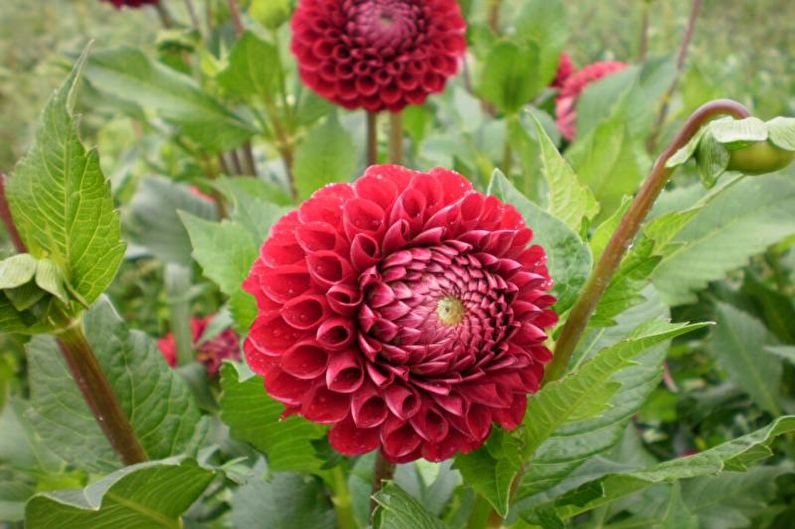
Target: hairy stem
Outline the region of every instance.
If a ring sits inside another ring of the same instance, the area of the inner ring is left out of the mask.
[[[245,28],[237,1],[238,0],[228,0],[228,4],[231,20],[236,33],[239,37],[245,32]]]
[[[402,112],[390,112],[389,158],[389,162],[393,164],[401,164],[403,160],[403,121]]]
[[[22,240],[14,221],[7,201],[5,189],[6,177],[4,173],[0,170],[0,217],[17,252],[20,253],[27,253],[27,248],[25,244]]]
[[[374,466],[371,500],[370,503],[370,514],[371,518],[377,506],[377,502],[373,498],[381,489],[383,485],[383,481],[392,479],[395,471],[395,464],[391,463],[387,461],[380,449],[376,455]]]
[[[659,112],[654,126],[647,142],[647,150],[653,153],[656,149],[657,143],[670,108],[670,102],[677,87],[684,69],[691,41],[695,31],[696,22],[702,5],[702,0],[693,0],[690,14],[688,20],[687,26],[681,44],[678,56],[675,75],[669,88],[663,98],[663,102]]]
[[[133,428],[121,407],[84,334],[81,320],[72,321],[63,329],[57,333],[57,342],[69,369],[85,400],[106,437],[125,465],[130,465],[146,461],[148,457],[134,432]]]
[[[368,111],[366,115],[366,163],[368,167],[376,164],[377,162],[378,149],[377,128],[377,113]]]
[[[547,368],[544,380],[546,383],[559,379],[566,371],[570,359],[591,318],[594,311],[620,264],[621,260],[637,234],[643,221],[672,174],[674,169],[665,168],[667,160],[690,140],[705,123],[716,116],[727,114],[739,119],[751,116],[750,112],[741,104],[731,100],[714,100],[703,105],[692,114],[672,142],[658,158],[652,169],[609,242],[572,309],[555,345],[555,353],[552,361]]]

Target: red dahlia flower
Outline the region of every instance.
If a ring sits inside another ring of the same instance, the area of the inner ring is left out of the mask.
[[[562,134],[567,140],[572,141],[576,135],[576,107],[578,99],[581,94],[590,83],[622,70],[628,66],[626,63],[611,61],[593,63],[574,74],[566,80],[556,100],[556,107],[557,125]]]
[[[191,320],[192,334],[192,339],[196,353],[196,360],[205,365],[210,376],[216,376],[223,361],[227,359],[237,361],[241,359],[240,347],[237,335],[232,329],[226,329],[216,336],[198,345],[213,316],[205,318],[195,318]],[[177,346],[172,332],[158,341],[158,347],[169,365],[174,368],[177,364]]]
[[[555,79],[554,79],[550,85],[551,88],[561,89],[569,78],[577,72],[577,69],[572,62],[570,56],[566,53],[562,53],[560,57]]]
[[[298,60],[300,74],[304,82],[322,96],[348,109],[363,107],[369,111],[399,111],[409,104],[421,104],[430,93],[442,92],[447,79],[457,72],[459,61],[466,48],[465,23],[456,0],[300,0],[292,21],[293,34],[292,49]]]
[[[548,307],[554,303],[544,249],[529,245],[533,234],[514,207],[475,191],[467,180],[452,171],[437,168],[425,174],[390,165],[372,167],[353,184],[334,184],[321,189],[295,211],[281,218],[273,227],[243,287],[257,298],[259,314],[244,345],[249,366],[264,377],[266,392],[287,406],[286,413],[298,413],[312,421],[333,425],[328,435],[331,445],[344,454],[361,454],[380,447],[388,460],[402,463],[422,457],[435,462],[481,447],[494,423],[511,430],[522,421],[529,393],[537,391],[551,353],[545,346],[545,330],[558,319]]]
[[[144,5],[151,4],[155,4],[159,3],[159,0],[99,0],[107,3],[112,3],[118,10],[125,6],[134,8],[138,8]]]

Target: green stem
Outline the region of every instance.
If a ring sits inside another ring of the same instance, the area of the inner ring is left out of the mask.
[[[389,112],[390,120],[389,153],[389,162],[393,164],[401,164],[403,160],[403,121],[402,112]]]
[[[544,380],[544,384],[559,379],[566,371],[571,357],[590,320],[599,301],[607,288],[628,248],[637,234],[643,221],[674,171],[666,166],[668,159],[689,141],[706,122],[718,115],[729,114],[739,119],[750,116],[750,112],[741,104],[731,100],[714,100],[703,105],[692,114],[676,137],[656,161],[649,175],[614,233],[576,302],[572,308],[555,344],[555,353],[552,361],[547,368]]]
[[[157,13],[162,25],[164,29],[169,29],[173,27],[173,20],[170,14],[162,2],[155,3],[157,4],[152,4]]]
[[[475,499],[474,505],[467,522],[466,529],[482,529],[486,527],[491,513],[491,506],[487,500],[482,495],[478,494]]]
[[[103,432],[126,466],[146,461],[148,457],[134,432],[133,428],[121,407],[86,338],[80,320],[69,321],[66,327],[56,333],[58,345],[63,354],[70,372]]]
[[[191,270],[185,266],[174,264],[167,264],[165,268],[165,284],[170,312],[170,325],[176,344],[178,365],[185,365],[194,361],[192,330],[190,320],[190,304],[188,298],[188,291],[191,285]]]
[[[337,517],[337,529],[357,529],[357,524],[354,517],[352,497],[347,482],[346,476],[341,467],[336,465],[331,471],[331,484],[333,491],[332,501]]]
[[[377,162],[378,147],[377,138],[377,118],[378,114],[375,112],[366,111],[366,161],[368,167],[376,164]]]
[[[386,460],[381,450],[378,450],[374,464],[373,480],[372,485],[372,491],[370,505],[370,518],[374,514],[377,504],[374,497],[381,489],[385,480],[390,480],[394,475],[396,465]]]

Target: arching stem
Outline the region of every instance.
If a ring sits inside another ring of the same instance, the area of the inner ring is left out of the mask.
[[[577,344],[582,336],[599,301],[607,288],[628,248],[637,234],[642,223],[674,171],[666,166],[668,159],[689,141],[706,122],[719,115],[730,115],[739,119],[751,116],[750,112],[741,104],[731,100],[724,99],[710,102],[697,109],[686,122],[678,134],[656,161],[649,175],[613,235],[571,311],[555,345],[555,353],[552,361],[547,368],[545,383],[559,379],[567,370],[568,364]]]

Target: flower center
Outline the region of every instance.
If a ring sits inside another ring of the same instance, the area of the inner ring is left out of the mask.
[[[405,0],[367,0],[354,7],[354,15],[352,19],[355,20],[359,33],[365,41],[366,45],[382,52],[390,51],[397,52],[412,41],[416,32],[416,8]]]
[[[441,323],[448,326],[454,326],[459,324],[464,319],[465,311],[464,304],[458,299],[450,295],[439,300],[436,309],[438,318]]]

